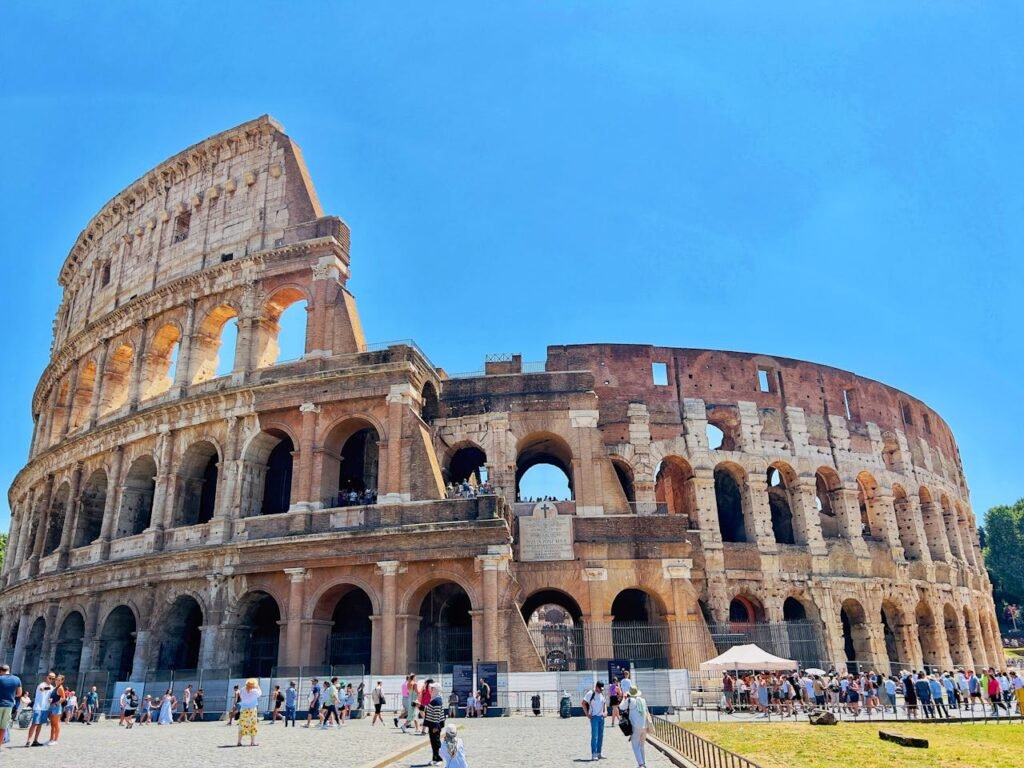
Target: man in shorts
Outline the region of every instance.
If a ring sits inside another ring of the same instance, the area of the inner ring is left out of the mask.
[[[203,689],[198,689],[193,700],[193,711],[191,720],[196,721],[203,722],[205,714],[204,711],[204,694]]]
[[[317,678],[312,678],[308,702],[309,704],[308,708],[307,721],[304,727],[309,728],[312,721],[315,719],[319,722],[320,708],[320,696],[321,690]]]
[[[10,726],[12,719],[14,706],[22,694],[22,684],[20,678],[11,674],[9,665],[3,664],[0,668],[0,744],[3,743],[7,730]]]
[[[56,682],[56,675],[51,670],[43,681],[37,686],[33,703],[32,720],[27,735],[26,746],[44,746],[39,740],[42,726],[48,723],[49,719],[50,699],[50,694],[54,690]]]

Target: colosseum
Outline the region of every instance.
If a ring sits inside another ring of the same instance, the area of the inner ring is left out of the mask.
[[[343,220],[323,213],[300,150],[273,119],[265,116],[199,142],[150,171],[104,205],[79,236],[58,274],[64,296],[54,319],[52,352],[31,401],[34,429],[28,461],[9,489],[12,524],[0,595],[0,647],[17,672],[58,668],[77,681],[140,680],[171,670],[217,669],[233,676],[351,664],[379,676],[484,661],[512,671],[583,670],[609,659],[629,659],[640,668],[689,669],[734,643],[748,639],[805,664],[881,668],[987,665],[1000,659],[995,611],[956,442],[942,418],[918,399],[879,382],[831,367],[768,355],[639,345],[550,345],[543,364],[524,363],[520,355],[491,355],[474,374],[449,375],[411,341],[368,345],[350,290],[350,232]],[[279,361],[280,316],[292,305],[304,307],[305,353]],[[539,464],[564,478],[565,493],[530,499],[519,483]]]

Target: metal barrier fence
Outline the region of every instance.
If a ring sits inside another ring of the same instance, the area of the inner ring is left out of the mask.
[[[702,768],[761,768],[757,764],[693,733],[680,726],[656,715],[654,720],[654,734],[657,739],[671,749]]]

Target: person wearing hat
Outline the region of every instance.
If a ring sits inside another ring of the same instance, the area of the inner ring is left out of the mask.
[[[603,738],[607,711],[607,704],[604,692],[604,685],[603,681],[597,681],[592,689],[584,695],[582,705],[585,714],[589,721],[591,729],[591,760],[602,759]]]
[[[463,740],[458,737],[458,728],[454,725],[446,725],[444,729],[443,738],[443,742],[440,754],[445,768],[468,768],[468,764],[465,757],[465,750]]]
[[[632,726],[632,732],[629,738],[638,767],[645,768],[646,764],[645,751],[645,744],[648,733],[648,728],[651,718],[646,701],[635,685],[624,691],[626,695],[626,701],[622,713],[624,717],[628,717],[629,721]]]

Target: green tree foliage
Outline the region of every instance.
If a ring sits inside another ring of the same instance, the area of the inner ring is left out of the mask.
[[[6,551],[8,538],[8,534],[0,534],[0,569],[2,569],[6,556]]]
[[[993,507],[988,511],[984,528],[984,553],[987,569],[994,588],[994,596],[998,604],[1003,603],[1019,604],[1024,603],[1024,497],[1013,505]]]

